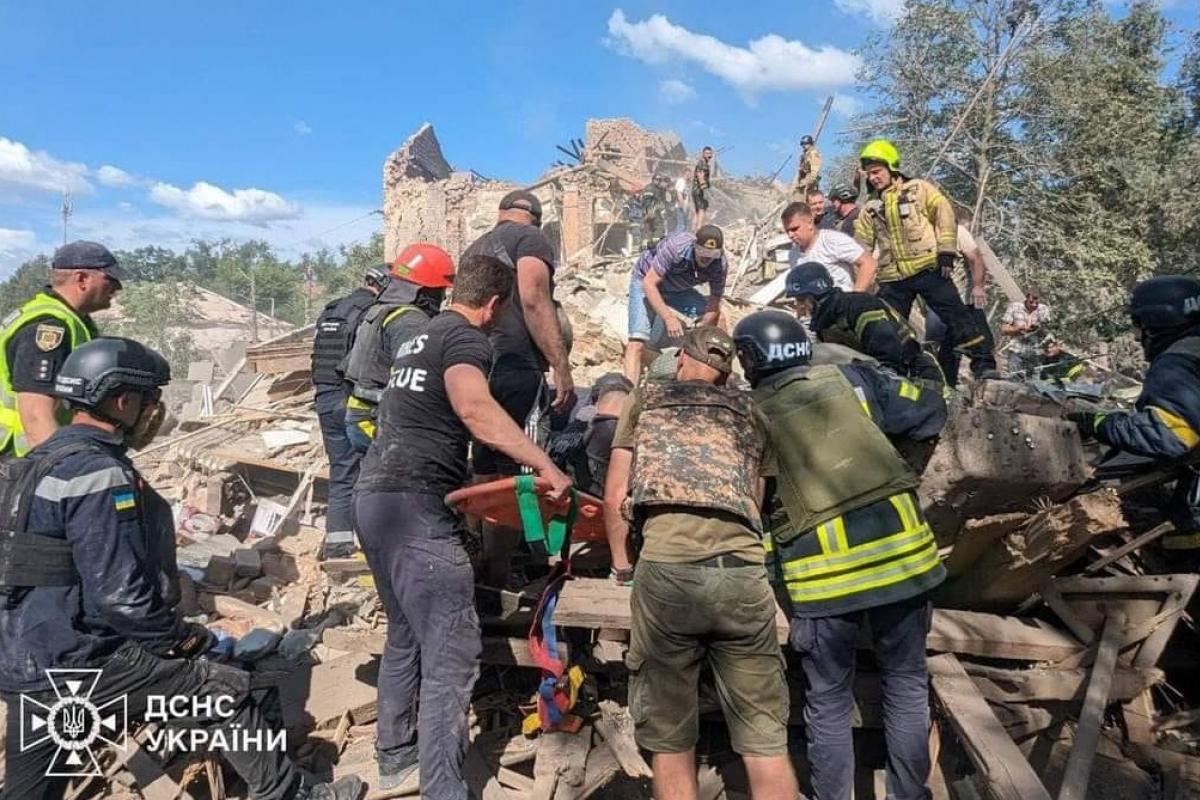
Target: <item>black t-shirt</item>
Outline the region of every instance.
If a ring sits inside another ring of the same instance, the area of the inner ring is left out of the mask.
[[[71,351],[70,333],[62,322],[51,316],[35,317],[22,326],[7,342],[5,357],[9,368],[13,391],[48,395],[53,394],[55,378]],[[80,317],[95,336],[95,327],[86,315]]]
[[[518,288],[514,285],[511,305],[499,316],[490,335],[496,358],[497,368],[522,368],[545,372],[548,368],[548,362],[532,339],[527,328]],[[544,233],[537,227],[505,221],[470,245],[463,253],[463,258],[478,254],[500,257],[497,251],[503,251],[514,270],[520,258],[533,257],[542,260],[550,270],[550,291],[553,298],[554,282],[554,251]]]
[[[441,495],[462,487],[467,479],[469,431],[453,411],[444,382],[444,371],[455,365],[464,364],[477,368],[486,376],[491,368],[492,350],[486,335],[455,311],[446,311],[434,318],[421,334],[401,345],[395,360],[391,377],[380,402],[376,436],[364,460],[355,490],[365,492],[406,492]]]

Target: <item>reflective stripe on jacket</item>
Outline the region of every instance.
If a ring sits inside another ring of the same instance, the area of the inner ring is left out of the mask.
[[[897,176],[891,185],[881,193],[872,193],[855,222],[854,237],[869,250],[878,246],[878,265],[877,280],[881,282],[898,281],[935,266],[938,253],[957,255],[957,224],[952,206],[934,185],[928,181]]]

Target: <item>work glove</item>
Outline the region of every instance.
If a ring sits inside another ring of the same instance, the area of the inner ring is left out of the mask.
[[[1074,424],[1078,427],[1081,437],[1085,442],[1096,438],[1096,433],[1098,425],[1103,418],[1103,415],[1088,411],[1071,411],[1066,414],[1066,419]]]
[[[184,635],[166,654],[166,658],[192,658],[205,654],[217,644],[217,636],[204,625],[199,623],[186,623]]]
[[[937,264],[943,277],[949,279],[952,275],[955,264],[955,255],[951,253],[939,253],[937,256]]]

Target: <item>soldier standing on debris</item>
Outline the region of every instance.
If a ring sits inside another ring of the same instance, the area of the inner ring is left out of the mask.
[[[152,440],[162,421],[161,388],[170,381],[170,368],[160,354],[131,339],[97,338],[76,348],[57,369],[56,394],[72,408],[71,421],[21,459],[9,460],[0,483],[0,530],[7,532],[0,560],[0,686],[8,706],[5,784],[0,796],[8,800],[63,797],[69,778],[48,776],[48,772],[70,771],[71,760],[55,764],[56,746],[51,742],[26,748],[23,734],[29,724],[27,698],[52,707],[61,691],[47,672],[54,669],[100,670],[86,699],[94,707],[125,698],[129,721],[143,721],[157,699],[187,699],[189,708],[208,707],[209,713],[172,719],[172,725],[221,733],[228,741],[244,734],[256,737],[259,747],[225,749],[222,754],[249,786],[250,796],[270,800],[357,800],[363,784],[356,776],[333,784],[309,785],[283,749],[262,746],[273,732],[250,691],[249,672],[200,658],[216,641],[204,624],[184,622],[180,611],[174,524],[169,504],[143,480],[128,457],[127,448],[142,448]],[[227,705],[231,713],[220,716],[210,709]]]
[[[846,292],[835,286],[827,269],[821,263],[809,262],[794,267],[786,277],[786,296],[795,300],[797,317],[810,319],[809,326],[820,341],[845,345],[874,358],[900,375],[926,382],[931,388],[942,387],[944,380],[936,359],[921,346],[920,340],[908,321],[877,296],[861,292]]]
[[[1128,310],[1149,367],[1134,412],[1070,412],[1066,417],[1076,423],[1085,439],[1092,437],[1117,450],[1155,460],[1162,467],[1195,457],[1200,446],[1200,279],[1180,275],[1153,277],[1133,287]],[[1189,463],[1163,511],[1176,530],[1161,541],[1164,547],[1189,556],[1191,570],[1200,567],[1200,473],[1195,463]]]
[[[96,335],[96,328],[88,314],[107,308],[127,276],[109,250],[96,242],[75,241],[58,249],[53,256],[50,284],[0,323],[0,455],[14,453],[19,456],[49,437],[64,420],[61,407],[53,396],[55,376],[70,353]]]
[[[574,383],[563,331],[553,298],[555,264],[553,247],[540,229],[542,212],[540,201],[531,191],[515,190],[501,199],[498,225],[471,244],[462,256],[485,255],[496,257],[513,271],[515,283],[508,310],[498,318],[490,335],[496,358],[488,380],[491,393],[517,424],[531,434],[537,431],[551,401],[545,375],[548,369],[552,371],[554,391],[553,409],[567,411],[574,400]],[[508,581],[512,554],[520,543],[520,531],[498,527],[485,535],[481,580],[484,584],[502,589]],[[474,472],[480,481],[520,473],[520,465],[482,442],[473,450]]]
[[[860,213],[860,209],[856,202],[858,195],[857,189],[849,184],[839,183],[831,189],[830,194],[833,210],[833,228],[847,235],[853,236],[855,222]]]
[[[361,315],[374,301],[388,279],[386,269],[373,267],[367,270],[363,285],[346,296],[330,301],[321,312],[316,321],[311,368],[315,407],[329,466],[328,509],[325,534],[321,549],[322,559],[352,556],[354,546],[353,521],[353,487],[358,474],[360,455],[351,444],[347,434],[345,418],[348,391],[341,365],[350,348]]]
[[[785,208],[781,216],[782,225],[793,245],[789,253],[789,261],[792,267],[808,262],[820,263],[827,268],[837,287],[847,291],[867,292],[875,282],[876,266],[875,257],[853,238],[838,231],[818,228],[812,208],[795,201]]]
[[[797,174],[793,196],[794,201],[804,202],[812,190],[819,186],[820,174],[822,163],[821,155],[812,136],[806,134],[801,140],[802,147],[799,159]]]
[[[723,254],[723,233],[716,225],[705,225],[694,233],[672,234],[642,253],[632,270],[629,287],[628,316],[629,334],[624,356],[625,376],[636,383],[641,375],[643,355],[648,342],[660,340],[664,334],[674,340],[683,334],[684,321],[679,314],[701,325],[717,324],[720,314],[720,301],[724,294],[728,266]],[[710,294],[706,297],[694,287],[702,283],[708,283]]]
[[[355,496],[360,538],[387,616],[387,640],[379,672],[377,752],[381,788],[395,788],[420,764],[421,796],[435,800],[464,800],[468,796],[463,768],[468,742],[468,708],[479,667],[480,629],[474,602],[474,574],[463,542],[465,531],[461,518],[444,503],[445,494],[462,487],[468,478],[468,447],[471,437],[549,480],[557,500],[572,484],[489,393],[488,376],[493,367],[493,350],[484,332],[509,311],[514,281],[513,270],[493,256],[477,254],[461,260],[449,309],[436,316],[418,337],[402,345],[381,403],[378,434],[364,460]]]
[[[907,319],[918,296],[946,323],[953,347],[979,365],[980,375],[995,369],[994,359],[987,344],[988,337],[964,304],[950,279],[957,253],[957,225],[951,205],[935,186],[927,181],[907,177],[900,172],[900,154],[896,147],[886,140],[876,140],[867,145],[859,155],[871,192],[855,224],[855,236],[867,249],[878,248],[879,296]]]
[[[887,751],[887,794],[899,800],[925,800],[930,769],[928,680],[925,655],[932,610],[928,593],[946,578],[933,534],[924,518],[916,494],[919,478],[888,439],[930,440],[938,435],[947,417],[940,394],[866,364],[809,367],[811,347],[802,324],[782,311],[761,311],[744,318],[735,328],[734,340],[757,405],[767,419],[770,442],[778,462],[774,491],[769,491],[768,568],[790,614],[790,644],[799,653],[808,684],[805,713],[809,761],[816,800],[844,800],[850,796],[854,778],[852,724],[855,651],[862,625],[868,622],[883,683],[882,697]]]
[[[1001,323],[1001,334],[1010,337],[1007,365],[1009,379],[1019,381],[1025,379],[1035,368],[1039,359],[1039,341],[1042,329],[1051,319],[1051,308],[1040,303],[1040,299],[1035,293],[1027,292],[1023,302],[1011,302],[1006,310]]]
[[[343,364],[345,376],[351,387],[344,414],[344,424],[348,438],[359,455],[365,454],[375,434],[379,399],[388,380],[393,361],[401,344],[414,338],[440,309],[446,291],[453,283],[454,266],[451,257],[440,247],[427,243],[409,245],[394,261],[390,269],[389,281],[372,306],[362,315],[352,347]]]
[[[701,155],[693,170],[692,188],[691,193],[694,213],[692,230],[697,231],[706,223],[707,210],[709,206],[708,192],[711,187],[711,163],[713,156],[713,148],[706,145],[701,151]]]
[[[763,566],[760,513],[761,470],[768,457],[763,422],[746,393],[723,386],[732,368],[733,341],[719,328],[704,326],[688,331],[678,358],[676,381],[644,384],[633,393],[616,428],[605,494],[605,519],[614,575],[619,584],[633,582],[629,696],[637,743],[653,753],[654,797],[688,799],[698,797],[694,751],[699,731],[698,684],[702,662],[713,669],[734,750],[743,757],[754,797],[794,800],[798,792],[787,749],[788,691],[774,623],[776,607]],[[627,512],[640,530],[643,546],[635,569],[627,545],[630,527]]]

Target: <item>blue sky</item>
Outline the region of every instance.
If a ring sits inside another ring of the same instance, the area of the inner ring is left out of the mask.
[[[848,0],[729,3],[364,2],[71,2],[0,0],[0,276],[33,253],[49,250],[59,239],[58,210],[64,185],[73,188],[73,233],[123,247],[156,244],[180,249],[193,237],[266,238],[287,254],[364,238],[377,227],[383,158],[423,122],[431,121],[453,166],[520,181],[533,180],[559,155],[553,145],[581,136],[588,117],[629,116],[650,127],[675,129],[691,151],[706,143],[728,147],[722,162],[735,173],[770,172],[814,121],[824,96],[837,94],[833,129],[855,110],[852,51],[873,27],[885,25],[902,0]],[[1196,12],[1184,3],[1169,11],[1180,25],[1196,25]]]

